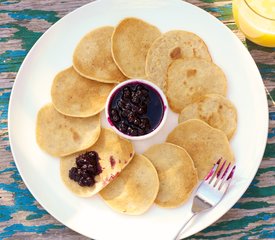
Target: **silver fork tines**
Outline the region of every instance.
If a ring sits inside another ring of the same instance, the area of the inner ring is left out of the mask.
[[[192,215],[188,221],[183,225],[178,233],[174,239],[175,240],[180,240],[181,235],[182,235],[185,228],[192,218],[200,212],[204,210],[212,208],[218,204],[221,201],[229,186],[234,174],[236,166],[234,165],[231,169],[231,163],[226,164],[226,160],[219,159],[214,165],[205,178],[201,183],[197,189],[195,196],[193,200],[192,209]]]

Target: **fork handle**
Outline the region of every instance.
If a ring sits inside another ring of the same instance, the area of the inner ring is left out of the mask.
[[[180,240],[180,237],[183,232],[188,224],[189,222],[190,224],[190,222],[193,218],[193,217],[197,215],[197,213],[193,213],[192,211],[192,215],[190,217],[181,228],[177,234],[174,238],[173,240]]]

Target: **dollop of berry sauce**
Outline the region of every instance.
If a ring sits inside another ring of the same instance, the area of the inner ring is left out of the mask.
[[[159,93],[154,89],[150,86],[146,84],[138,82],[132,82],[118,89],[113,95],[111,99],[110,103],[108,107],[109,116],[112,123],[119,131],[130,136],[140,136],[145,135],[151,132],[158,127],[163,117],[164,113],[164,105],[161,97]]]
[[[69,171],[69,178],[73,180],[83,187],[85,186],[90,187],[94,185],[95,183],[95,177],[102,172],[101,165],[100,167],[98,153],[94,151],[90,151],[80,155],[76,158],[76,167],[72,167]]]

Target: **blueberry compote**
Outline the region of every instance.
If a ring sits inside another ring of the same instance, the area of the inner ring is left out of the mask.
[[[119,131],[127,135],[132,136],[140,136],[145,135],[151,132],[158,127],[163,117],[164,111],[164,105],[161,97],[159,93],[154,89],[150,86],[140,82],[134,81],[126,85],[125,85],[118,89],[116,91],[111,98],[108,108],[108,110],[111,122]]]
[[[86,186],[90,187],[94,185],[95,183],[95,177],[102,172],[101,165],[100,167],[99,161],[99,157],[96,151],[91,151],[80,155],[76,158],[76,167],[72,167],[69,171],[69,178],[75,181],[76,182],[81,186]]]

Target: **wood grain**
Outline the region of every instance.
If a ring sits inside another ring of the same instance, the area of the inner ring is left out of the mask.
[[[7,125],[8,104],[11,90],[16,74],[24,58],[37,39],[56,21],[66,14],[91,1],[85,0],[74,1],[70,0],[57,1],[53,0],[0,0],[0,154],[1,158],[0,167],[0,239],[72,239],[81,240],[86,238],[69,229],[57,221],[40,206],[27,189],[20,176],[14,163],[10,150]],[[275,49],[260,47],[246,40],[242,34],[237,28],[232,18],[231,1],[213,0],[188,0],[192,3],[204,9],[225,23],[242,41],[246,45],[258,66],[267,90],[267,96],[269,104],[269,116],[270,122],[268,140],[263,160],[257,174],[248,190],[229,212],[214,224],[203,231],[189,238],[194,239],[275,239],[275,110]]]

